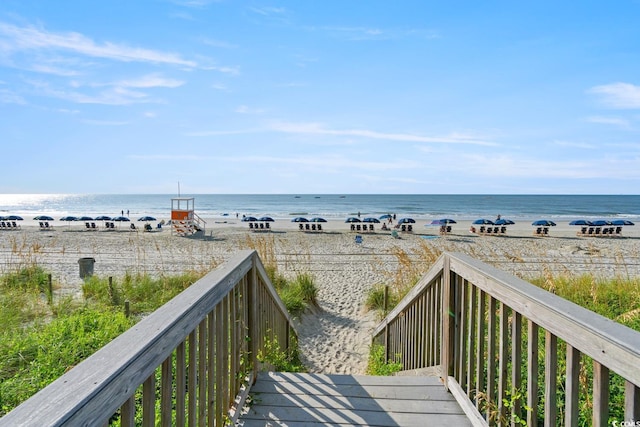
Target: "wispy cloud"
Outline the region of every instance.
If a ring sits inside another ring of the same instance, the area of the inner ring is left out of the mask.
[[[111,84],[111,85],[119,87],[151,88],[156,87],[160,87],[175,88],[183,85],[184,81],[173,79],[164,78],[160,75],[156,74],[150,74],[137,79],[117,81]]]
[[[380,140],[413,142],[428,143],[461,144],[466,144],[486,146],[498,146],[496,143],[479,139],[469,135],[454,133],[444,136],[427,136],[403,133],[387,133],[369,130],[357,129],[334,130],[325,128],[321,125],[316,123],[274,123],[270,125],[271,130],[286,133],[321,135],[346,136],[357,137]]]
[[[359,26],[320,26],[318,27],[306,27],[311,31],[320,31],[332,36],[343,39],[354,41],[381,40],[392,40],[408,38],[433,39],[437,39],[441,37],[438,31],[434,30],[415,28],[410,29],[369,27]]]
[[[128,123],[130,122],[124,121],[112,121],[98,120],[84,119],[83,123],[100,126],[122,126],[130,124]]]
[[[235,110],[236,113],[245,114],[262,114],[266,111],[263,109],[249,107],[245,105],[239,105]]]
[[[29,83],[42,95],[62,99],[70,102],[82,104],[124,105],[153,102],[145,93],[124,87],[109,87],[94,94],[82,93],[76,90],[69,90],[54,88],[47,82],[37,81],[30,81]]]
[[[629,83],[618,82],[618,83],[596,86],[588,90],[588,92],[599,96],[602,103],[607,107],[619,109],[640,109],[640,87]]]
[[[219,2],[221,0],[171,0],[172,3],[181,6],[191,8],[203,9],[211,4]]]
[[[610,125],[625,129],[629,129],[630,125],[629,121],[624,119],[611,117],[592,116],[587,118],[588,122],[600,124]]]
[[[178,54],[130,46],[109,42],[99,43],[79,33],[74,32],[56,33],[32,26],[20,27],[5,23],[0,23],[0,36],[10,43],[0,43],[0,49],[6,53],[22,50],[41,50],[45,49],[62,50],[93,57],[126,62],[143,62],[158,63],[192,67],[197,67],[198,63],[183,58]]]
[[[590,150],[599,148],[595,145],[581,142],[567,141],[563,141],[557,140],[559,141],[554,141],[553,144],[560,147],[565,147],[583,149]]]

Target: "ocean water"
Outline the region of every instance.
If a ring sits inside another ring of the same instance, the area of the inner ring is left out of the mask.
[[[296,216],[322,216],[328,219],[339,219],[359,214],[363,216],[378,216],[389,213],[402,217],[426,219],[452,218],[458,220],[470,220],[480,218],[494,219],[499,213],[503,218],[515,219],[536,219],[571,220],[580,218],[591,219],[620,219],[640,220],[640,195],[351,195],[306,194],[260,195],[245,195],[187,194],[180,197],[193,197],[195,211],[200,217],[214,219],[248,215],[259,216],[268,215],[278,219],[289,219]],[[128,214],[131,218],[148,215],[164,218],[170,217],[171,199],[176,195],[160,194],[123,195],[95,194],[0,194],[0,215],[17,215],[28,216],[44,214],[57,218],[67,215],[87,216]]]

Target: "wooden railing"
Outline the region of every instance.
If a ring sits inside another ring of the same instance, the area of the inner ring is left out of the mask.
[[[585,309],[509,274],[462,254],[446,253],[440,257],[432,268],[374,331],[372,344],[385,346],[387,359],[402,363],[404,370],[419,370],[429,367],[437,367],[445,385],[456,397],[474,425],[516,425],[575,426],[579,425],[608,426],[617,421],[619,425],[640,425],[640,417],[640,333]]]
[[[147,426],[221,425],[232,420],[242,406],[246,385],[252,381],[259,367],[256,355],[267,340],[278,342],[281,349],[287,349],[294,333],[287,311],[273,288],[255,251],[243,251],[206,276],[28,400],[0,419],[0,426],[104,426],[114,422],[122,426],[142,425]]]

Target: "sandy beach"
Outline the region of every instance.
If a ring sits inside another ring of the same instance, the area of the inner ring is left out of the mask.
[[[37,222],[25,217],[18,230],[0,230],[0,265],[3,273],[34,262],[53,274],[57,294],[82,298],[78,259],[86,257],[95,258],[94,275],[120,277],[126,273],[173,274],[189,270],[208,271],[223,262],[238,250],[267,246],[273,247],[279,272],[291,277],[300,272],[311,272],[319,289],[319,307],[302,316],[297,322],[302,359],[311,372],[357,374],[365,371],[371,332],[377,321],[374,314],[366,312],[363,305],[367,290],[378,283],[389,283],[403,266],[398,257],[401,252],[417,264],[442,251],[462,252],[525,278],[556,272],[575,274],[588,272],[607,277],[619,275],[635,277],[640,274],[640,227],[626,226],[619,237],[583,237],[575,235],[580,228],[564,223],[550,228],[548,237],[536,236],[529,221],[511,225],[503,235],[479,235],[469,232],[470,222],[461,221],[453,226],[450,234],[440,235],[438,227],[426,226],[421,221],[413,225],[413,233],[399,231],[396,239],[376,223],[374,232],[352,232],[349,225],[340,220],[323,223],[323,232],[300,232],[298,224],[285,220],[275,220],[269,232],[253,232],[247,224],[235,219],[208,222],[204,233],[196,237],[180,237],[172,234],[168,227],[151,232],[131,231],[128,222],[113,230],[105,230],[100,222],[98,231],[86,230],[84,223],[64,223],[56,221],[51,230],[41,231]],[[362,243],[356,243],[355,235],[362,235]]]

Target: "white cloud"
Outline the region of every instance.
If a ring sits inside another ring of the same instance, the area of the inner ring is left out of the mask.
[[[384,133],[376,131],[357,129],[335,130],[327,129],[316,123],[272,123],[271,129],[278,132],[304,134],[347,136],[366,138],[380,140],[431,143],[460,144],[466,144],[486,146],[497,146],[497,143],[482,140],[469,135],[455,133],[445,136],[429,136],[401,133]]]
[[[640,109],[640,87],[629,83],[618,82],[610,84],[597,86],[589,89],[589,93],[599,95],[603,104],[609,107],[619,109]]]
[[[175,88],[183,85],[184,81],[177,80],[164,78],[156,74],[152,74],[150,75],[144,76],[138,79],[118,81],[113,83],[114,86],[143,88],[162,87]]]
[[[245,105],[240,105],[242,106],[238,106],[235,110],[236,113],[245,114],[261,114],[265,112],[265,110],[261,109],[251,108]]]
[[[127,62],[149,62],[194,67],[198,66],[196,62],[184,59],[177,54],[107,42],[100,44],[77,32],[55,33],[31,26],[20,27],[0,22],[0,33],[11,43],[0,43],[3,51],[55,49],[68,51],[88,56]]]
[[[621,118],[607,117],[593,116],[587,118],[587,121],[593,123],[610,125],[626,129],[630,128],[630,124],[628,120],[622,119]]]

